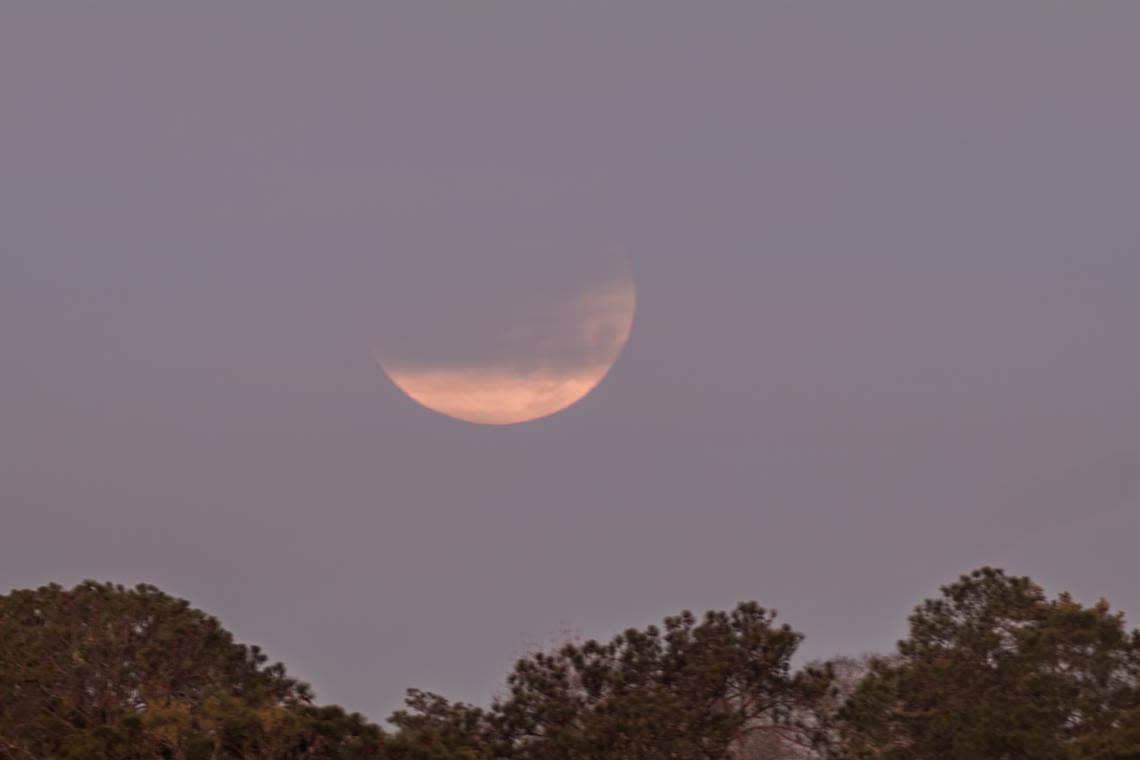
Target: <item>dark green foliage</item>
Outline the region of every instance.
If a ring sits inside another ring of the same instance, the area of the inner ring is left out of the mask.
[[[259,649],[236,644],[217,620],[150,586],[125,587],[88,581],[69,591],[55,585],[0,596],[0,758],[118,758],[211,758],[374,758],[382,736],[379,729],[337,708],[314,708],[308,687],[288,677],[280,664],[270,665]]]
[[[976,760],[987,758],[1030,758],[1046,760],[1074,757],[1125,757],[1100,750],[1109,740],[1125,747],[1136,735],[1134,711],[1140,704],[1140,634],[1126,632],[1121,614],[1111,614],[1105,601],[1085,608],[1064,594],[1050,601],[1028,578],[1011,577],[996,569],[982,568],[943,588],[942,598],[925,601],[910,618],[910,636],[899,644],[897,659],[877,662],[842,714],[850,754],[856,757]],[[1130,714],[1133,728],[1123,725]]]
[[[1113,727],[1102,732],[1079,739],[1069,747],[1068,760],[1140,760],[1140,709],[1133,709],[1122,715],[1114,723]]]
[[[663,628],[629,629],[607,643],[568,644],[555,653],[539,653],[519,661],[508,679],[510,695],[485,712],[463,705],[452,705],[437,697],[413,692],[408,709],[392,717],[404,736],[415,737],[420,746],[466,752],[468,757],[545,759],[587,758],[632,760],[655,758],[725,758],[733,745],[753,730],[770,729],[807,744],[824,736],[812,706],[830,692],[830,676],[826,668],[792,674],[788,663],[802,637],[786,626],[773,626],[773,614],[750,602],[730,612],[710,612],[700,622],[689,612],[665,620]]]
[[[479,708],[450,702],[442,697],[411,688],[406,701],[407,709],[394,714],[390,720],[402,729],[388,744],[389,756],[396,760],[474,760],[496,756],[493,748],[496,743],[490,715]]]
[[[521,658],[507,678],[507,693],[485,709],[410,690],[406,708],[392,716],[394,736],[337,706],[314,706],[310,691],[253,647],[240,646],[213,618],[149,586],[125,587],[88,582],[68,591],[54,585],[0,596],[0,760],[235,760],[243,758],[298,760],[800,760],[815,758],[910,760],[1140,760],[1140,633],[1126,631],[1123,618],[1102,601],[1085,608],[1066,594],[1050,599],[1031,580],[984,567],[943,588],[940,597],[923,602],[910,617],[910,633],[891,658],[839,659],[793,671],[789,663],[802,637],[754,602],[699,618],[686,612],[644,629],[628,629],[607,642],[589,641]]]

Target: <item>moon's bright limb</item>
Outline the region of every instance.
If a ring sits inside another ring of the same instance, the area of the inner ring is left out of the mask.
[[[507,425],[529,421],[557,413],[583,398],[600,383],[616,361],[631,332],[637,297],[632,280],[629,276],[593,287],[565,302],[552,305],[547,314],[532,324],[515,325],[503,339],[508,349],[493,359],[460,362],[404,363],[397,357],[376,355],[382,369],[398,388],[422,406],[454,418],[478,424]]]

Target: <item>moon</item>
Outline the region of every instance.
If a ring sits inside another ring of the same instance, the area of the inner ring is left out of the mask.
[[[470,423],[501,426],[527,422],[552,415],[580,401],[601,383],[617,360],[631,333],[636,305],[636,289],[627,267],[622,274],[541,304],[507,324],[501,325],[486,356],[426,360],[391,356],[376,350],[377,361],[391,382],[412,400],[432,411]]]

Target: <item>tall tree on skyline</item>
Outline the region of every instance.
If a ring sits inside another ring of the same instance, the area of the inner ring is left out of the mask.
[[[702,620],[687,611],[642,630],[630,628],[607,642],[570,643],[551,653],[540,652],[519,660],[507,680],[509,694],[485,712],[465,705],[451,705],[436,696],[413,693],[410,709],[393,715],[395,725],[424,737],[434,734],[441,746],[463,726],[472,727],[482,757],[538,759],[607,758],[630,760],[658,758],[723,758],[751,734],[766,733],[806,747],[826,736],[811,706],[831,692],[831,674],[826,666],[793,673],[789,663],[803,636],[786,625],[774,625],[775,614],[750,601],[729,612],[708,612]]]
[[[1140,756],[1140,632],[1126,630],[1124,618],[1103,600],[1084,607],[1065,592],[1051,599],[1032,580],[985,567],[963,576],[914,609],[909,634],[890,657],[838,657],[794,670],[790,663],[803,637],[754,601],[698,616],[686,611],[643,629],[629,628],[607,641],[574,642],[521,657],[506,678],[506,693],[485,708],[410,689],[406,708],[391,716],[392,734],[339,706],[314,706],[312,692],[254,647],[237,643],[215,618],[151,586],[126,587],[89,580],[69,590],[53,585],[0,595],[0,760],[481,760],[818,760],[827,756],[839,760],[1137,760]]]
[[[944,587],[940,598],[926,600],[910,617],[910,635],[899,644],[896,659],[877,661],[842,713],[849,754],[859,758],[958,760],[1016,757],[1060,760],[1120,728],[1124,718],[1140,706],[1140,632],[1125,630],[1123,614],[1112,612],[1104,599],[1086,608],[1064,593],[1051,600],[1029,578],[1006,575],[1003,571],[985,566]],[[1132,757],[1136,755],[1094,755],[1098,757]]]
[[[146,584],[133,588],[87,581],[68,591],[55,584],[0,596],[0,759],[42,758],[177,758],[181,760],[258,757],[287,758],[368,757],[367,748],[380,746],[380,729],[338,708],[314,707],[310,687],[287,676],[282,664],[270,664],[260,649],[240,644],[214,618]]]

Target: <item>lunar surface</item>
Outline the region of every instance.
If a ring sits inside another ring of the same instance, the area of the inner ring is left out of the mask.
[[[508,323],[499,325],[482,356],[444,357],[412,359],[377,351],[377,360],[388,377],[406,395],[428,409],[467,422],[491,425],[508,425],[530,421],[557,413],[585,397],[601,382],[616,361],[631,332],[636,304],[635,286],[626,268],[621,275],[535,306]]]

